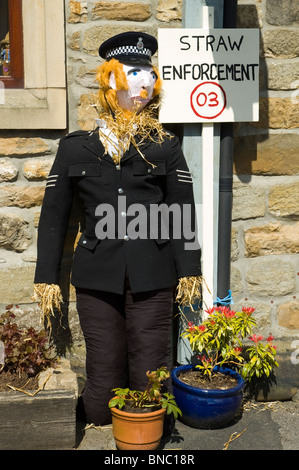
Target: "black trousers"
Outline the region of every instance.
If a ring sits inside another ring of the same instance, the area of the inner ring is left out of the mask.
[[[170,339],[173,311],[174,289],[166,289],[144,293],[133,294],[127,281],[124,294],[122,295],[77,288],[77,307],[80,323],[86,343],[86,370],[87,380],[82,396],[87,422],[97,425],[111,424],[111,413],[107,404],[114,394],[112,388],[128,386],[132,389],[143,390],[147,383],[146,371],[165,366],[170,370],[171,365],[170,350]],[[171,380],[166,380],[163,391],[171,391]]]

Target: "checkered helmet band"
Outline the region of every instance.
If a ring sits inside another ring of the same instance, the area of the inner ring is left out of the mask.
[[[151,56],[151,50],[144,47],[142,49],[137,46],[120,46],[107,51],[106,55],[106,59],[117,56],[122,55],[139,54],[137,55],[148,57],[150,60]]]

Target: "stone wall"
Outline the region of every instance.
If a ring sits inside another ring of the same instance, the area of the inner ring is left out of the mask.
[[[235,305],[248,304],[257,308],[260,324],[266,332],[271,331],[275,336],[291,338],[299,333],[299,304],[298,298],[299,266],[299,146],[298,99],[299,91],[298,10],[296,0],[239,0],[238,27],[258,27],[261,31],[260,119],[258,123],[235,125],[235,147],[231,285]],[[64,132],[46,131],[0,131],[0,302],[3,311],[6,304],[17,304],[16,310],[19,323],[39,325],[39,308],[32,302],[33,280],[36,257],[37,228],[46,177],[56,153],[58,142]],[[97,51],[99,44],[109,36],[129,29],[140,30],[156,35],[158,27],[181,27],[182,0],[98,1],[69,1],[65,1],[66,30],[67,78],[69,125],[67,132],[79,129],[93,129],[95,113],[91,106],[90,93],[97,91],[96,70],[100,63]],[[75,308],[73,290],[70,289],[69,309],[60,333],[64,343],[72,344],[71,359],[79,364],[84,361],[84,346]],[[66,271],[71,257],[73,236],[66,250]],[[76,223],[71,225],[71,234],[76,232]]]
[[[261,64],[260,87],[260,120],[256,123],[236,125],[234,165],[233,224],[232,251],[232,290],[236,303],[256,306],[261,326],[265,332],[270,331],[277,337],[288,337],[290,342],[292,337],[299,335],[299,301],[298,297],[299,275],[299,105],[299,56],[298,52],[299,26],[299,9],[298,2],[290,0],[268,0],[256,1],[240,0],[238,12],[238,27],[260,27],[260,56]]]

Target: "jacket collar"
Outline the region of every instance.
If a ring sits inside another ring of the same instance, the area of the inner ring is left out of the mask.
[[[114,165],[114,163],[110,155],[105,153],[104,147],[99,138],[99,133],[97,128],[95,131],[88,133],[84,140],[83,147],[91,152],[98,157],[99,160],[103,159]],[[135,156],[140,154],[136,148],[131,144],[128,150],[126,151],[121,159],[121,162],[126,161]],[[150,141],[141,144],[139,149],[142,154],[144,150],[151,145]]]

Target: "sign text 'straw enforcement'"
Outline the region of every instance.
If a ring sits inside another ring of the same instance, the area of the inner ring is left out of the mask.
[[[160,29],[159,34],[159,66],[163,83],[164,97],[160,114],[160,122],[217,122],[254,121],[258,120],[259,76],[259,30],[247,29],[218,29],[212,30],[190,29]]]

